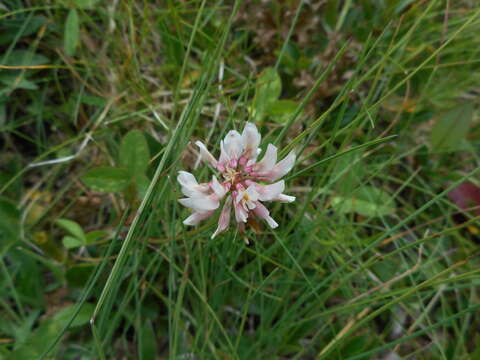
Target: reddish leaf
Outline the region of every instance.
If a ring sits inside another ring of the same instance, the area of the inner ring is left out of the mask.
[[[475,215],[480,217],[480,188],[474,184],[468,181],[466,181],[453,190],[448,194],[448,198],[460,208],[460,209],[465,210],[469,209],[473,207],[479,207],[475,209]]]

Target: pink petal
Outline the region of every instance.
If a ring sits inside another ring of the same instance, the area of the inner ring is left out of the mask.
[[[265,220],[272,229],[278,227],[278,225],[272,217],[270,217],[268,209],[262,204],[258,201],[257,200],[255,209],[253,209],[254,214],[261,218]]]
[[[209,162],[213,167],[217,167],[218,162],[217,161],[213,155],[211,154],[203,143],[199,141],[196,141],[195,143],[199,148],[200,152],[200,156],[202,159],[203,160]]]
[[[252,174],[256,177],[261,180],[268,181],[272,182],[277,180],[282,177],[286,174],[293,168],[296,158],[295,154],[291,151],[285,158],[278,163],[269,171],[262,171]]]
[[[242,133],[242,137],[244,149],[244,155],[248,159],[256,158],[258,154],[258,147],[261,140],[261,136],[256,127],[253,123],[247,123]]]
[[[264,185],[256,184],[256,189],[259,195],[258,199],[261,201],[271,201],[276,200],[279,195],[284,191],[285,187],[284,179],[280,181],[269,185]]]
[[[243,196],[243,190],[241,193],[239,192],[234,199],[235,218],[238,223],[245,222],[246,222],[248,217],[248,213],[243,206],[243,202],[241,200]]]
[[[256,172],[261,172],[270,171],[274,166],[276,162],[277,158],[277,149],[274,145],[270,144],[268,144],[266,151],[261,161],[255,164],[253,164],[253,171]]]
[[[226,193],[227,191],[224,186],[223,186],[220,184],[215,176],[212,176],[211,187],[218,199],[222,199]]]
[[[201,221],[211,216],[212,216],[215,211],[213,210],[209,210],[211,211],[199,212],[195,211],[188,217],[183,221],[183,224],[192,226],[197,224]]]
[[[204,211],[217,209],[219,205],[219,201],[217,197],[213,194],[214,195],[199,197],[185,198],[177,200],[184,206],[193,209],[197,211]]]
[[[232,198],[228,197],[225,202],[220,215],[217,229],[211,237],[212,239],[218,234],[224,231],[228,228],[230,221],[231,212]]]

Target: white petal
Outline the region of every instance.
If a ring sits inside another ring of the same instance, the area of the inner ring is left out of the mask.
[[[215,176],[212,176],[211,187],[218,199],[222,199],[226,193],[227,191],[224,186],[221,185]]]
[[[248,217],[248,213],[244,208],[242,205],[242,203],[238,201],[234,201],[235,218],[237,222],[246,222]]]
[[[259,198],[259,193],[257,192],[255,184],[250,184],[245,192],[248,198],[248,200],[253,201],[257,201]]]
[[[269,171],[260,171],[253,174],[259,179],[272,182],[277,180],[281,178],[286,174],[293,168],[296,158],[294,152],[292,151],[282,160],[278,163]]]
[[[274,228],[278,227],[278,223],[276,223],[276,221],[270,216],[268,216],[264,219],[268,222],[267,223],[270,227],[270,228],[274,229]]]
[[[274,200],[284,203],[289,203],[295,201],[296,197],[287,195],[285,194],[279,194]]]
[[[225,149],[224,141],[222,140],[221,139],[220,146],[221,152],[219,160],[219,164],[224,166],[230,159],[230,158]]]
[[[230,161],[233,159],[238,160],[241,155],[243,151],[243,144],[242,137],[236,130],[232,130],[227,133],[223,143],[224,149]]]
[[[224,207],[223,207],[220,215],[217,229],[211,237],[212,239],[218,234],[224,231],[228,228],[230,221],[231,214],[232,198],[228,197],[225,202]]]
[[[179,199],[178,201],[184,206],[193,209],[197,211],[202,211],[213,210],[219,207],[219,200],[215,195],[211,196],[198,197],[188,198]]]
[[[199,184],[195,178],[192,174],[185,171],[179,171],[179,176],[178,174],[177,180],[181,185],[182,192],[185,196],[190,197],[198,197],[205,196],[209,190],[208,184]]]
[[[244,149],[244,155],[249,159],[256,158],[258,154],[258,147],[261,140],[261,136],[256,127],[253,123],[247,123],[242,133],[242,137]]]
[[[198,185],[198,183],[193,174],[190,173],[185,171],[179,171],[178,174],[177,180],[182,186],[186,187],[190,187],[196,185]]]
[[[261,161],[253,165],[254,171],[257,172],[262,172],[269,171],[274,167],[277,160],[277,149],[274,145],[270,144],[268,144],[266,151]]]
[[[210,188],[208,184],[202,183],[203,184],[194,185],[186,187],[187,186],[183,186],[182,185],[181,190],[184,195],[188,197],[195,197],[195,198],[208,196],[210,192]]]
[[[263,219],[267,222],[267,223],[272,229],[278,227],[278,225],[275,221],[269,214],[269,212],[267,208],[262,204],[258,201],[257,200],[255,209],[253,210],[254,214]]]
[[[208,162],[214,167],[216,167],[218,162],[217,161],[213,155],[211,154],[203,143],[199,141],[196,141],[195,143],[199,148],[200,152],[200,156],[202,159],[203,160]]]
[[[273,171],[277,173],[277,177],[270,181],[274,181],[282,177],[290,171],[293,167],[295,163],[296,157],[295,153],[292,151],[281,161],[274,166]]]
[[[284,191],[285,187],[284,179],[280,181],[269,185],[263,185],[257,184],[256,187],[257,190],[259,195],[258,199],[261,201],[269,201],[276,200],[279,195]]]
[[[194,212],[188,217],[183,221],[183,224],[193,226],[191,225],[196,225],[201,221],[213,215],[214,211],[212,209],[211,211],[199,212]]]

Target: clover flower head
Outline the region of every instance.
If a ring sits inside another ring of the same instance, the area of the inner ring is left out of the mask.
[[[277,201],[286,203],[295,201],[295,197],[284,194],[285,184],[284,180],[279,180],[293,168],[296,157],[292,151],[281,161],[277,162],[277,148],[269,143],[261,160],[257,162],[257,157],[261,153],[260,144],[261,136],[256,127],[253,123],[247,123],[242,134],[232,129],[220,143],[220,156],[218,160],[211,154],[203,143],[199,141],[195,143],[199,149],[201,158],[219,172],[220,180],[214,175],[209,183],[199,183],[191,173],[180,171],[177,179],[181,186],[182,192],[186,197],[179,200],[182,205],[192,210],[192,214],[182,222],[186,225],[196,225],[201,221],[214,215],[223,201],[223,207],[220,214],[217,228],[212,238],[228,229],[233,208],[234,217],[241,231],[244,231],[245,223],[255,224],[254,216],[264,220],[272,228],[279,226],[270,215],[269,210],[264,206],[263,202]]]

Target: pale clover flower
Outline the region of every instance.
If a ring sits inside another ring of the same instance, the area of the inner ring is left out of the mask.
[[[186,225],[197,225],[200,221],[212,217],[223,201],[223,207],[220,214],[217,228],[212,237],[227,230],[230,224],[232,208],[234,213],[234,217],[241,232],[244,232],[245,223],[256,224],[255,217],[265,220],[271,228],[276,228],[278,225],[262,202],[276,201],[288,203],[294,201],[295,197],[283,194],[285,187],[284,180],[277,181],[290,171],[294,165],[296,157],[292,151],[285,158],[277,163],[277,149],[274,145],[269,144],[262,159],[257,162],[257,157],[261,151],[259,147],[261,136],[254,124],[247,122],[242,134],[232,129],[220,143],[221,154],[218,160],[210,153],[202,142],[197,140],[196,144],[199,148],[201,158],[221,173],[220,181],[214,174],[211,181],[207,183],[199,183],[191,173],[180,171],[177,179],[186,198],[180,199],[180,203],[194,212],[182,222]]]

